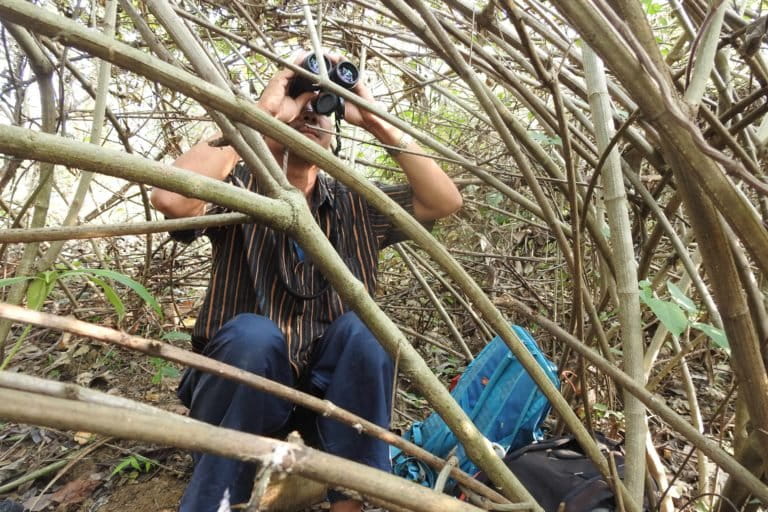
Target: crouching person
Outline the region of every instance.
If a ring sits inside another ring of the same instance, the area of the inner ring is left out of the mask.
[[[285,234],[257,223],[173,233],[178,240],[189,241],[204,234],[212,242],[212,274],[191,338],[195,350],[214,359],[318,396],[388,429],[390,418],[394,363],[362,321],[350,311],[298,244]],[[276,397],[194,369],[187,369],[177,392],[193,417],[211,424],[255,434],[279,436],[295,428],[324,451],[389,472],[388,445],[334,420],[314,415]],[[370,206],[363,197],[323,174],[316,165],[295,154],[276,140],[264,137],[277,162],[282,162],[289,182],[304,193],[314,218],[355,276],[363,282],[372,296],[375,292],[377,251],[404,238],[386,218]],[[431,158],[412,154],[421,148],[397,128],[347,101],[343,113],[345,121],[369,131],[380,143],[395,148],[391,153],[406,175],[409,185],[381,186],[382,190],[420,221],[426,223],[448,215],[461,207],[461,196],[451,180]],[[193,474],[180,503],[181,512],[215,512],[226,493],[231,504],[248,502],[256,469],[255,465],[208,454],[196,454]],[[259,107],[328,150],[333,135],[329,117],[316,112],[317,90],[291,94],[294,72],[282,69],[269,82],[258,102]],[[203,140],[174,161],[175,166],[259,193],[257,183],[232,147],[213,147]],[[157,188],[152,193],[152,204],[170,219],[207,214],[209,207],[202,201]],[[333,512],[357,512],[362,504],[334,490],[328,496]],[[372,94],[361,82],[351,90],[371,102]]]

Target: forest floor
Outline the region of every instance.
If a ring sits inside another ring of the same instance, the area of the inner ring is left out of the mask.
[[[128,510],[145,511],[175,511],[191,471],[192,461],[188,454],[176,449],[108,438],[84,432],[64,432],[32,426],[0,422],[0,512],[3,498],[23,504],[25,510],[36,512],[49,511],[65,512],[86,511],[120,512]],[[31,375],[44,375],[109,393],[113,393],[177,413],[186,413],[175,394],[179,370],[167,363],[102,344],[44,331],[28,341],[16,357],[12,368]],[[38,477],[6,489],[15,480],[31,475],[38,471],[43,471]]]

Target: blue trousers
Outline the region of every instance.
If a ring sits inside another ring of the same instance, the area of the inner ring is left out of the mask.
[[[332,323],[317,342],[307,373],[298,381],[289,365],[287,347],[282,333],[270,319],[254,314],[241,314],[228,321],[205,346],[204,355],[286,385],[296,387],[329,401],[385,428],[389,428],[394,367],[391,359],[368,329],[354,313],[348,312]],[[316,443],[323,451],[390,472],[390,465],[387,444],[357,432],[354,428],[295,406],[291,403],[252,388],[194,369],[188,369],[182,378],[178,393],[182,401],[190,410],[190,417],[212,424],[255,434],[277,436],[295,429],[300,431],[309,444]],[[257,466],[232,459],[201,453],[193,455],[195,463],[193,474],[180,503],[180,512],[215,512],[227,488],[232,504],[248,502]],[[344,495],[333,491],[328,495],[332,502],[344,499]]]

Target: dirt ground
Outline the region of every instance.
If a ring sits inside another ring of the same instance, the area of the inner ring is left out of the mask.
[[[63,432],[26,425],[0,422],[0,511],[4,500],[10,500],[33,512],[55,511],[64,512],[172,511],[176,509],[191,470],[191,456],[175,449],[106,438],[85,432]],[[41,331],[33,334],[14,360],[11,370],[61,380],[137,400],[177,413],[186,413],[174,394],[181,368],[96,342],[75,339],[52,332]],[[40,473],[36,478],[28,478],[36,472]],[[30,479],[17,484],[18,479]]]

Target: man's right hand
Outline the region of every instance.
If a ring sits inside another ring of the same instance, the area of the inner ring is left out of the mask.
[[[313,91],[304,92],[294,99],[288,95],[289,87],[296,74],[293,70],[285,69],[277,72],[268,83],[257,103],[257,105],[277,119],[285,123],[290,123],[296,119],[305,108],[306,106],[317,93]],[[303,55],[297,59],[297,64],[301,62]]]

